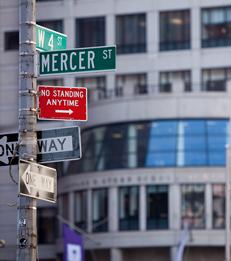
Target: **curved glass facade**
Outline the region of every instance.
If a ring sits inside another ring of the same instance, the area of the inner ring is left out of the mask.
[[[225,146],[228,142],[229,124],[228,120],[224,119],[204,119],[192,120],[186,119],[184,120],[160,120],[131,123],[126,123],[93,128],[83,131],[82,136],[82,147],[83,155],[82,159],[72,164],[69,173],[76,173],[115,169],[153,167],[179,167],[202,166],[225,166]]]

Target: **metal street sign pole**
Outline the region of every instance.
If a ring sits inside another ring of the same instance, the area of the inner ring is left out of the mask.
[[[19,158],[22,159],[36,162],[37,149],[36,122],[37,124],[36,107],[36,53],[35,10],[35,0],[20,0],[19,3]],[[17,261],[28,261],[37,260],[37,229],[36,220],[37,216],[36,199],[28,197],[22,196],[18,192],[17,213]]]

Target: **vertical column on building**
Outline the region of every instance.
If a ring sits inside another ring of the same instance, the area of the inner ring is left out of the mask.
[[[115,26],[116,28],[115,21],[115,16],[112,12],[111,14],[108,14],[105,19],[106,19],[105,23],[106,37],[106,45],[112,45],[116,44],[115,33]],[[115,92],[115,73],[113,72],[108,72],[106,78],[106,82],[107,96],[110,97],[114,96]],[[118,68],[118,63],[116,65]],[[118,59],[117,60],[118,62]]]
[[[197,6],[195,6],[191,8],[191,17],[190,21],[191,27],[191,39],[192,59],[192,73],[191,77],[192,85],[192,91],[197,92],[201,90],[201,79],[200,75],[201,65],[201,25],[200,8]]]
[[[64,17],[64,32],[67,36],[67,49],[71,49],[76,48],[76,38],[77,36],[75,34],[76,29],[75,22],[75,17],[73,12],[74,10],[75,2],[72,0],[65,0],[64,2],[63,0],[64,10],[66,10],[62,13],[66,14],[65,13],[69,15]],[[65,86],[75,86],[75,77],[71,75],[67,75],[69,76],[64,78],[64,82]]]
[[[155,11],[151,11],[147,12],[146,21],[146,30],[147,48],[148,58],[154,65],[150,67],[150,71],[148,73],[147,77],[148,93],[157,93],[158,91],[158,70],[153,68],[157,68],[157,66],[158,44],[158,38],[159,40],[158,31],[159,22],[158,15],[158,10],[153,10]]]
[[[118,231],[118,202],[117,189],[116,187],[113,187],[109,188],[109,202],[108,200],[109,208],[108,206],[109,212],[109,230],[110,232],[114,232]]]
[[[169,187],[169,193],[168,197],[169,207],[169,215],[168,213],[169,219],[169,229],[173,231],[176,231],[177,234],[175,237],[174,247],[173,245],[170,249],[170,260],[173,261],[175,260],[175,258],[178,242],[179,237],[177,235],[180,235],[181,223],[181,215],[180,217],[181,209],[181,205],[180,200],[181,202],[180,195],[180,188],[179,184],[170,184]]]
[[[139,228],[141,231],[145,231],[146,229],[146,189],[145,185],[141,185],[139,188]]]
[[[91,233],[92,231],[92,191],[93,190],[89,189],[87,191],[87,229],[88,233]]]
[[[212,185],[210,184],[206,184],[205,189],[205,228],[208,229],[212,229]]]
[[[110,261],[123,261],[122,250],[117,248],[114,248],[110,249]]]

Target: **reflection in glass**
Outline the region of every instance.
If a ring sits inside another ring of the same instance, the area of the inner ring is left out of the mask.
[[[139,224],[138,207],[139,209],[139,196],[138,189],[140,189],[136,186],[132,186],[130,187],[121,187],[119,190],[119,229],[122,230],[138,230]]]
[[[75,192],[74,210],[75,210],[74,218],[74,222],[76,226],[82,228],[80,229],[86,230],[87,223],[87,191],[79,191]]]
[[[202,9],[202,47],[212,47],[227,46],[231,45],[231,6],[226,6],[228,7],[222,7],[210,8]]]
[[[100,171],[112,169],[119,169],[143,167],[160,167],[215,166],[225,166],[225,146],[228,142],[229,130],[229,121],[224,119],[214,120],[201,119],[199,120],[162,120],[148,121],[137,123],[126,123],[111,125],[106,125],[102,127],[97,127],[86,130],[82,133],[82,148],[83,156],[81,160],[70,164],[69,173],[75,173]]]
[[[189,49],[190,47],[190,11],[188,10],[181,10],[179,11],[175,11],[161,12],[160,15],[160,42],[159,47],[160,51],[178,50],[183,49]]]
[[[147,189],[147,229],[167,229],[168,227],[168,187],[164,185],[157,185],[153,186],[148,186]]]
[[[93,232],[104,232],[108,230],[108,193],[107,189],[97,189],[92,191],[92,209],[93,213],[92,217],[93,223]]]
[[[147,51],[146,50],[146,18],[145,14],[133,14],[131,15],[120,15],[116,17],[116,40],[117,50],[118,54],[139,53]]]
[[[217,185],[213,185],[213,224],[213,228],[220,228],[220,229],[225,227],[225,186],[220,184],[215,184]]]
[[[187,225],[191,228],[197,228],[195,229],[204,228],[205,226],[205,198],[204,185],[182,185],[181,190],[181,196],[182,202],[181,204],[182,214],[181,218],[182,226]]]

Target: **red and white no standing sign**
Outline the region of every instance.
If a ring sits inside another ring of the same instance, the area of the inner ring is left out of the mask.
[[[88,117],[87,112],[87,88],[83,87],[67,87],[45,86],[38,86],[39,96],[39,108],[40,110],[38,119],[57,120],[83,121],[87,121]]]

